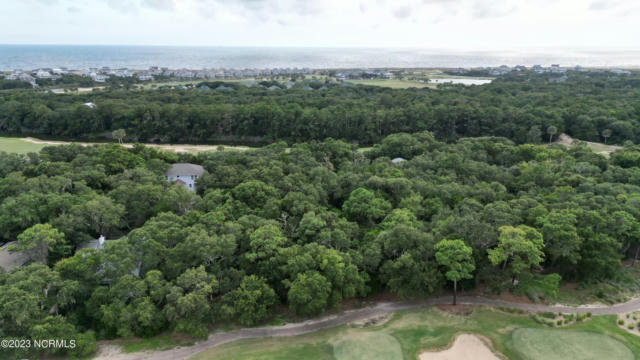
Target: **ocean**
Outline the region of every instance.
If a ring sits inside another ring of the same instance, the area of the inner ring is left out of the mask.
[[[316,69],[339,68],[399,68],[478,67],[508,65],[543,65],[558,64],[562,66],[609,67],[640,67],[640,50],[571,50],[563,49],[520,51],[460,51],[429,49],[317,48],[269,47],[186,47],[164,46],[106,46],[64,45],[0,45],[0,70],[66,67],[70,69],[83,69],[106,66],[113,68],[146,69],[151,66],[167,67],[173,69],[232,68],[236,69],[253,68],[309,68]]]

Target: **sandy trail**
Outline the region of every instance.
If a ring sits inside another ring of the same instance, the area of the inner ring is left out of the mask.
[[[500,360],[482,340],[477,335],[463,334],[457,337],[453,345],[448,349],[437,352],[424,352],[419,355],[419,360]]]
[[[179,144],[142,144],[146,146],[175,152],[178,153],[196,152],[205,151],[217,151],[219,145],[201,145]],[[21,140],[36,144],[55,145],[66,145],[74,143],[84,146],[90,146],[102,143],[80,142],[72,142],[52,140],[44,140],[28,137],[26,138],[21,138]],[[231,149],[244,151],[249,149],[249,147],[241,146],[230,146],[222,145],[226,149]],[[131,143],[124,143],[121,145],[128,148],[132,148],[135,144]]]
[[[102,345],[96,360],[175,360],[186,359],[195,354],[219,345],[244,339],[295,336],[335,327],[354,322],[375,318],[394,311],[412,309],[441,304],[450,304],[452,297],[439,297],[426,300],[414,301],[380,303],[374,306],[345,312],[340,314],[279,326],[267,327],[247,328],[226,332],[219,332],[210,334],[207,340],[199,342],[192,346],[161,351],[152,351],[132,353],[114,353],[112,345]],[[623,314],[640,310],[640,298],[624,303],[610,306],[593,308],[589,307],[554,306],[511,302],[486,298],[477,296],[458,296],[458,303],[468,305],[502,306],[537,312],[585,313],[590,312],[595,315],[616,314]],[[103,346],[110,346],[103,356]]]

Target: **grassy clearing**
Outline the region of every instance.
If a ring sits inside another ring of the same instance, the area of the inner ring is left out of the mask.
[[[587,146],[593,150],[593,152],[598,153],[605,154],[607,155],[613,152],[622,148],[621,146],[603,144],[603,143],[590,142],[586,142]]]
[[[413,87],[418,88],[436,88],[436,84],[431,84],[424,82],[412,81],[408,80],[388,79],[373,79],[371,80],[346,80],[346,82],[363,85],[376,86],[387,87],[397,89],[405,89]]]
[[[135,341],[126,342],[122,343],[122,351],[126,353],[153,350],[158,351],[170,349],[179,346],[191,346],[195,342],[178,338],[177,338],[170,334],[162,334],[152,338]]]
[[[456,335],[460,333],[479,334],[489,339],[494,350],[513,360],[522,360],[543,359],[538,357],[524,357],[521,352],[526,344],[535,344],[541,334],[524,332],[518,336],[518,347],[514,341],[513,335],[517,329],[530,329],[545,330],[546,337],[563,336],[563,345],[574,347],[604,346],[624,356],[630,352],[636,357],[640,357],[640,338],[621,329],[616,324],[616,316],[599,316],[589,320],[560,328],[550,328],[536,323],[530,316],[506,313],[487,308],[475,308],[470,315],[461,315],[453,314],[433,308],[396,312],[390,321],[380,326],[361,328],[343,326],[296,337],[246,340],[234,342],[210,349],[194,356],[192,360],[227,359],[289,359],[293,358],[316,359],[378,359],[377,354],[384,354],[385,358],[394,358],[399,348],[403,359],[415,359],[422,351],[448,348],[453,342]],[[553,351],[555,345],[546,351]],[[583,333],[590,334],[588,338]]]
[[[42,144],[37,144],[25,141],[21,139],[17,138],[12,138],[0,137],[0,152],[15,153],[22,154],[26,154],[30,152],[38,152],[46,145]]]
[[[593,360],[606,359],[629,360],[633,360],[634,356],[630,349],[618,341],[608,336],[604,336],[595,333],[574,331],[574,332],[557,331],[541,329],[518,329],[512,335],[514,348],[521,353],[523,358],[529,360],[559,360],[570,359]]]
[[[361,334],[354,334],[350,336],[342,337],[333,344],[334,359],[339,360],[365,359],[374,360],[401,360],[403,357],[400,345],[394,337],[383,332],[370,332]]]

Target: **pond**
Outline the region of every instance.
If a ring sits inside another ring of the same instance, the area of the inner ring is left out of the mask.
[[[473,85],[480,85],[487,84],[492,82],[492,80],[486,79],[461,78],[440,78],[438,79],[429,79],[429,83],[435,84],[448,83],[454,84]]]

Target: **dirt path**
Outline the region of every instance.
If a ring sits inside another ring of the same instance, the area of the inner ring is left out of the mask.
[[[174,360],[185,359],[204,350],[226,343],[244,339],[295,336],[381,316],[394,311],[419,308],[439,304],[447,304],[451,303],[451,297],[441,297],[418,301],[380,303],[372,307],[349,311],[336,315],[279,326],[268,327],[246,328],[228,332],[222,332],[210,334],[207,340],[199,342],[192,346],[161,351],[152,351],[132,353],[115,353],[113,345],[102,346],[95,360]],[[461,304],[510,307],[535,312],[552,312],[583,313],[590,312],[595,315],[620,314],[640,310],[640,298],[624,303],[611,306],[583,306],[579,307],[561,306],[553,306],[519,303],[497,300],[473,296],[460,296],[457,303]]]
[[[219,145],[201,145],[179,144],[143,144],[146,146],[172,151],[179,153],[207,151],[217,151]],[[20,139],[24,141],[37,144],[54,145],[67,145],[72,143],[73,142],[62,141],[50,140],[44,140],[29,137]],[[249,149],[249,147],[241,146],[227,146],[222,146],[226,149],[240,150],[244,151]],[[96,145],[101,143],[81,142],[74,142],[73,143],[84,146]],[[131,143],[124,143],[121,145],[128,148],[131,148],[135,145]]]

